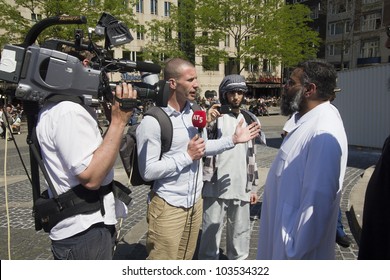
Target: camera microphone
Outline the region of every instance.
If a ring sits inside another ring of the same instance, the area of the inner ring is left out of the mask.
[[[111,68],[119,68],[120,72],[132,72],[135,70],[142,72],[159,73],[161,72],[161,66],[157,64],[140,61],[134,61],[119,59],[115,59],[111,60],[105,60],[103,64],[108,66],[109,70]]]
[[[137,61],[136,64],[136,69],[141,72],[144,72],[157,73],[157,74],[161,72],[161,66],[157,64],[140,61]]]
[[[192,117],[192,122],[194,127],[198,128],[198,133],[201,134],[203,130],[204,126],[205,127],[207,123],[206,114],[206,112],[201,110],[196,110],[198,111],[195,111]]]

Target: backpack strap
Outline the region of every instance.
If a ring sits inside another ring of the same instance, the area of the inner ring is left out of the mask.
[[[173,132],[173,126],[171,121],[169,117],[165,111],[160,107],[158,106],[154,106],[147,110],[145,114],[143,115],[148,115],[153,117],[156,118],[159,123],[161,130],[161,150],[160,159],[162,155],[162,154],[168,152],[170,149],[172,144]],[[193,103],[192,105],[191,103],[191,108],[193,111],[202,110],[202,109],[197,103]]]
[[[172,143],[173,133],[173,128],[172,123],[169,117],[165,111],[160,107],[156,106],[149,108],[149,110],[144,114],[154,117],[159,123],[161,131],[161,151],[160,157],[161,159],[162,154],[169,151],[171,147]]]
[[[52,94],[54,95],[50,95],[44,99],[46,100],[44,101],[49,102],[58,103],[64,101],[69,101],[82,105],[84,105],[84,101],[83,97],[79,96],[67,95],[60,95]]]
[[[240,110],[240,111],[244,117],[245,121],[246,121],[247,125],[249,125],[253,122],[255,121],[249,112],[245,110]]]
[[[258,122],[258,120],[256,116],[252,113],[246,110],[240,110],[241,114],[242,113],[247,124],[248,125],[249,125],[254,122]],[[265,135],[261,130],[257,139],[257,135],[256,137],[256,141],[259,141],[258,144],[262,144],[266,145],[266,139]]]

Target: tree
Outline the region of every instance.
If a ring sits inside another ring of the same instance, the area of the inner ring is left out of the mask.
[[[12,5],[5,0],[0,0],[0,2],[3,8],[0,11],[0,25],[5,34],[0,37],[0,45],[1,49],[7,43],[16,44],[21,43],[31,26],[37,22],[30,19],[23,18],[19,11],[22,8],[27,9],[31,14],[36,16],[38,21],[39,18],[46,18],[61,15],[69,15],[76,16],[83,15],[87,17],[87,27],[95,27],[103,11],[109,13],[119,20],[123,21],[129,28],[133,28],[136,24],[136,20],[129,7],[133,7],[136,0],[130,0],[126,1],[120,0],[106,0],[102,1],[80,0],[69,0],[65,1],[57,0],[14,0]],[[38,38],[38,43],[40,44],[49,38],[57,38],[70,41],[74,39],[74,28],[86,29],[86,26],[64,25],[55,25],[45,29]]]
[[[22,42],[23,34],[27,33],[28,29],[30,28],[29,21],[21,16],[19,12],[15,7],[15,6],[10,4],[4,0],[0,0],[1,7],[0,12],[0,24],[1,28],[5,33],[1,32],[0,41],[0,48],[2,49],[5,44],[9,43],[13,44]]]
[[[278,8],[278,5],[283,1],[277,0],[224,0],[220,1],[206,0],[199,0],[195,12],[197,31],[196,41],[197,47],[197,54],[208,58],[211,63],[218,61],[229,61],[233,66],[232,72],[239,73],[243,70],[245,64],[257,59],[261,54],[253,49],[251,41],[255,38],[264,34],[265,24],[267,21]],[[224,42],[221,48],[219,42]]]
[[[156,63],[160,62],[162,54],[165,59],[171,57],[180,57],[188,60],[194,63],[195,61],[195,22],[194,18],[195,0],[180,0],[178,6],[172,4],[170,7],[169,16],[162,19],[155,19],[146,23],[149,35],[151,39],[143,49],[143,55],[145,60],[151,60]]]
[[[187,5],[194,0],[182,0],[168,19],[153,21],[149,26],[149,31],[158,34],[164,34],[164,30],[169,30],[177,35],[168,40],[162,37],[148,44],[144,51],[146,56],[150,55],[151,49],[154,54],[166,53],[169,57],[175,55],[187,58],[191,56],[191,48],[186,49],[184,38],[189,39],[193,38],[196,55],[203,57],[203,66],[207,69],[220,62],[230,60],[235,67],[231,72],[240,73],[247,63],[257,62],[259,58],[271,58],[277,62],[291,63],[292,58],[310,57],[315,52],[319,42],[318,35],[303,24],[310,20],[309,9],[300,4],[296,7],[286,6],[283,0],[197,0],[195,6]],[[232,49],[228,44],[229,39],[232,43]],[[193,14],[193,20],[188,15]],[[292,37],[291,34],[298,34]]]
[[[269,20],[265,25],[263,36],[256,37],[251,42],[252,47],[261,53],[266,54],[266,57],[277,63],[281,63],[286,67],[291,67],[304,60],[316,57],[316,54],[321,41],[317,32],[313,30],[309,27],[308,23],[312,21],[310,17],[310,10],[305,5],[297,4],[285,5],[274,11],[274,16],[269,18]]]

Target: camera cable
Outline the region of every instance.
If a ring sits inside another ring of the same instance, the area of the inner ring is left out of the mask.
[[[7,173],[7,166],[8,146],[8,139],[11,139],[13,141],[22,164],[26,174],[31,184],[33,182],[32,181],[29,175],[25,164],[22,157],[18,146],[12,133],[12,130],[8,119],[7,112],[5,116],[4,120],[6,124],[5,138],[4,159],[4,186],[5,200],[5,204],[7,224],[7,243],[8,259],[11,260],[11,231],[10,218],[8,198],[8,194]],[[5,113],[7,111],[5,109],[4,111]]]

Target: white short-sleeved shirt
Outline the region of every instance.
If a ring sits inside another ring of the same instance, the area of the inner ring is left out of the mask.
[[[88,166],[92,159],[94,151],[99,147],[102,142],[102,138],[99,131],[97,122],[91,109],[72,102],[64,101],[59,103],[45,105],[40,111],[36,131],[41,150],[42,157],[46,168],[58,194],[68,191],[70,188],[80,184],[77,175],[83,172]],[[63,220],[50,230],[50,238],[53,240],[60,240],[74,235],[87,229],[92,225],[96,223],[103,222],[108,225],[112,225],[116,224],[115,207],[115,201],[112,192],[104,197],[105,216],[103,217],[100,211],[89,214],[79,214]],[[102,185],[107,185],[113,180],[114,174],[112,169],[102,183]]]

